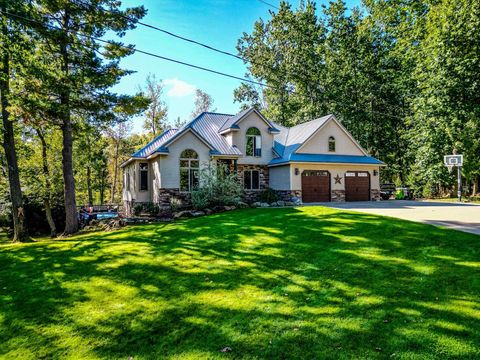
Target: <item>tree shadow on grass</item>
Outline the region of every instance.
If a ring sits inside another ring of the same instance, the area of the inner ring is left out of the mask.
[[[475,358],[479,356],[480,337],[477,331],[480,318],[479,237],[425,225],[364,214],[344,212],[320,208],[242,210],[165,225],[149,225],[130,227],[116,232],[84,235],[66,240],[0,248],[0,357],[62,357],[67,356],[113,358],[225,357],[242,358],[381,358],[385,357],[424,358]],[[234,351],[223,354],[219,350],[228,346]]]

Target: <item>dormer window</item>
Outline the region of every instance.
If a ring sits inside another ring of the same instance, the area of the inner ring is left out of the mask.
[[[330,136],[328,142],[328,151],[331,152],[335,152],[336,150],[335,142],[335,138],[332,136]]]
[[[261,133],[259,129],[255,127],[252,127],[247,130],[246,135],[246,156],[262,157],[261,156]]]

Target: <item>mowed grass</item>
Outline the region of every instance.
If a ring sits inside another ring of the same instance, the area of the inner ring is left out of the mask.
[[[359,359],[385,358],[392,359],[480,359],[480,236],[394,219],[317,207],[304,207],[293,209],[248,209],[167,224],[137,226],[110,233],[90,233],[58,241],[44,240],[30,245],[0,245],[0,357],[7,359],[129,359]]]

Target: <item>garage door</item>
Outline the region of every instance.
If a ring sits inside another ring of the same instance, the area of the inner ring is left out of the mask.
[[[370,178],[368,172],[350,171],[345,173],[345,201],[370,201]]]
[[[328,171],[309,170],[305,170],[302,174],[302,199],[304,203],[315,202],[326,202],[330,201],[330,175]]]

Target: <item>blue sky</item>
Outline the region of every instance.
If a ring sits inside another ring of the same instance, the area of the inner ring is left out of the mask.
[[[258,0],[240,0],[236,1],[220,0],[145,0],[141,2],[149,12],[142,21],[223,50],[236,53],[235,47],[243,32],[251,32],[255,21],[261,17],[265,20],[269,18],[269,10],[276,10]],[[233,90],[239,85],[238,81],[151,57],[146,55],[136,53],[121,61],[122,67],[137,72],[122,79],[114,90],[120,93],[133,94],[144,84],[146,76],[150,73],[165,81],[165,91],[164,98],[169,108],[169,121],[173,122],[178,116],[189,121],[194,105],[194,89],[199,88],[207,92],[213,97],[217,111],[224,113],[237,113],[239,105],[233,103]],[[155,30],[140,26],[128,32],[122,40],[126,43],[135,44],[138,49],[243,77],[247,69],[240,60],[211,51],[190,43],[174,38]],[[133,132],[142,132],[142,118],[136,118],[133,122]],[[137,6],[140,2],[133,0],[124,0],[123,7]],[[346,4],[350,7],[359,4],[359,0],[348,0]],[[279,0],[268,0],[270,4],[279,5]],[[297,6],[299,0],[293,0],[292,5]],[[319,0],[316,4],[327,3]]]

